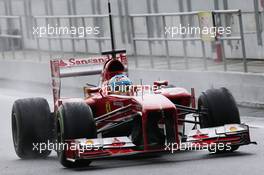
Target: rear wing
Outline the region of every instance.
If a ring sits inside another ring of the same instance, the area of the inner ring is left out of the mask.
[[[103,55],[101,56],[97,56],[86,58],[79,58],[59,59],[55,59],[50,61],[51,71],[52,82],[52,86],[54,105],[58,99],[60,99],[61,82],[61,78],[75,77],[82,76],[97,75],[101,74],[105,64],[108,60],[112,59],[112,55]],[[120,61],[124,66],[126,71],[128,66],[127,57],[124,51],[123,53],[119,53],[116,55],[116,59]]]

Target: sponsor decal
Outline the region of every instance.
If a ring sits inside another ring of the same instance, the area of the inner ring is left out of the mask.
[[[106,111],[107,113],[113,111],[111,109],[111,105],[109,101],[107,101],[105,105],[106,109]]]
[[[126,144],[125,142],[121,142],[118,138],[114,138],[113,141],[114,142],[110,145],[115,146],[122,146]]]
[[[208,138],[208,134],[203,133],[199,130],[197,130],[196,134],[192,136],[193,138],[197,139],[201,139]]]
[[[228,129],[232,132],[238,131],[236,130],[239,130],[235,127],[233,126]]]
[[[86,58],[74,58],[64,59],[59,60],[59,67],[69,67],[85,65],[98,65],[103,64],[109,60],[110,58],[111,60],[111,56],[107,55],[109,56],[94,57]],[[126,54],[122,53],[117,55],[117,59],[123,63],[123,64],[127,64],[127,59]]]
[[[91,145],[95,144],[94,143],[92,139],[91,141],[90,139],[86,141],[86,144]]]

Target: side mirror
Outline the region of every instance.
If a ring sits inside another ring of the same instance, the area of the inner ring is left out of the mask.
[[[100,92],[101,90],[101,88],[99,87],[84,87],[84,95],[86,98],[91,96],[91,94]]]
[[[163,80],[161,81],[154,81],[154,85],[159,86],[157,87],[164,86],[168,86],[168,81],[167,80]]]

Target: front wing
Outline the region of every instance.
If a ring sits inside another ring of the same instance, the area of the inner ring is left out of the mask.
[[[250,137],[249,131],[249,127],[248,125],[240,124],[227,124],[221,127],[207,128],[192,130],[189,134],[187,138],[187,142],[192,144],[192,146],[197,146],[209,145],[209,146],[213,144],[213,145],[217,146],[217,144],[227,145],[231,146],[235,146],[246,145],[251,143],[255,143],[256,142],[251,142]]]
[[[67,145],[76,145],[73,147],[69,146],[65,153],[67,160],[71,161],[75,161],[81,159],[91,159],[91,160],[104,158],[108,158],[131,155],[140,154],[165,152],[170,153],[172,148],[168,149],[168,145],[175,145],[180,143],[167,143],[163,146],[159,147],[151,148],[147,150],[139,149],[139,147],[132,143],[131,139],[127,137],[114,137],[110,138],[83,139],[66,140]],[[193,147],[206,145],[219,144],[239,145],[246,145],[255,142],[251,142],[249,133],[249,129],[248,125],[240,124],[228,124],[223,126],[211,128],[207,128],[191,130],[187,137],[186,142],[181,142],[180,144],[188,143],[188,147]],[[176,149],[180,150],[179,145]]]

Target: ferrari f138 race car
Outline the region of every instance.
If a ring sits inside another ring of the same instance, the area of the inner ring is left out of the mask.
[[[248,126],[241,123],[238,109],[235,100],[229,91],[225,88],[207,90],[201,94],[196,105],[194,90],[189,93],[186,89],[168,84],[168,81],[154,81],[151,92],[139,87],[145,85],[133,86],[127,76],[127,58],[124,51],[119,51],[114,58],[108,53],[102,56],[83,59],[72,58],[67,60],[54,60],[50,62],[51,67],[54,104],[54,112],[51,112],[47,100],[43,98],[36,98],[20,99],[14,102],[12,113],[12,122],[13,140],[16,153],[21,158],[46,158],[51,152],[51,142],[53,145],[52,149],[56,149],[60,163],[66,167],[73,167],[88,166],[92,160],[138,154],[157,153],[169,153],[182,150],[180,145],[186,144],[188,148],[198,147],[203,149],[206,144],[208,149],[218,153],[235,151],[241,146],[251,143]],[[84,86],[84,98],[61,98],[61,83],[62,79],[70,77],[96,75],[101,74],[100,85],[96,87]],[[130,85],[126,92],[115,93],[110,84],[113,79],[115,83],[122,82],[118,85]],[[193,128],[187,132],[185,127],[187,123],[193,124]],[[121,84],[128,81],[128,84]]]

